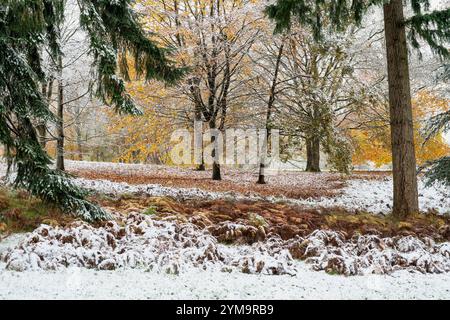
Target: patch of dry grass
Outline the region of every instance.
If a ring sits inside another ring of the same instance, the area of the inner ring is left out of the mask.
[[[36,198],[31,196],[26,192],[22,190],[12,190],[5,187],[0,187],[0,234],[5,235],[12,233],[23,232],[28,232],[33,230],[41,224],[44,223],[51,225],[64,225],[74,220],[70,215],[64,214],[58,209],[51,205],[47,204]]]

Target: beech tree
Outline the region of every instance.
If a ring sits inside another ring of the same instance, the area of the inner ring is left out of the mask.
[[[270,17],[276,20],[277,24],[276,30],[282,30],[290,27],[293,17],[297,17],[298,22],[312,27],[316,39],[320,40],[323,30],[323,20],[331,26],[331,31],[339,32],[352,23],[359,25],[364,18],[365,14],[372,6],[383,5],[388,76],[392,157],[394,192],[393,215],[398,218],[404,218],[413,213],[419,211],[413,125],[410,86],[406,29],[408,28],[408,38],[411,45],[419,50],[422,41],[428,44],[435,53],[443,57],[449,57],[450,53],[446,45],[450,39],[450,8],[430,11],[430,4],[428,0],[411,0],[410,3],[413,13],[412,17],[404,18],[403,0],[373,0],[369,1],[359,0],[348,1],[334,0],[278,0],[275,4],[268,6],[266,11]]]

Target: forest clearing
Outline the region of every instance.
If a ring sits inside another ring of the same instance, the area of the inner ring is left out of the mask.
[[[0,299],[136,299],[151,300],[450,299],[450,0],[0,0],[0,277]]]

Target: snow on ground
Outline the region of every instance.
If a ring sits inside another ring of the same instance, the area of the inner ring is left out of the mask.
[[[317,199],[310,198],[306,199],[293,199],[276,196],[245,195],[235,192],[214,192],[191,188],[166,187],[158,184],[143,184],[133,185],[123,182],[115,182],[104,180],[74,179],[75,183],[96,192],[111,194],[143,194],[151,196],[170,196],[181,200],[194,198],[199,199],[216,199],[223,198],[239,200],[248,199],[253,200],[286,201],[297,204],[315,207],[332,207],[339,206],[351,211],[355,210],[386,214],[391,211],[392,200],[392,177],[366,180],[356,176],[355,179],[349,179],[346,186],[342,189],[340,194],[332,197],[324,197]],[[142,174],[161,174],[178,176],[183,175],[201,178],[209,176],[209,172],[198,172],[185,168],[180,168],[157,165],[131,164],[110,163],[67,160],[67,170],[101,170],[112,171],[123,174],[137,175]],[[441,214],[450,214],[450,187],[438,183],[426,188],[424,181],[419,178],[419,204],[421,211],[434,210]],[[281,186],[290,186],[295,189],[313,185],[325,189],[329,183],[328,179],[336,178],[336,174],[327,173],[313,174],[298,172],[280,172],[279,174],[268,177],[269,183]],[[254,172],[235,169],[223,169],[226,171],[224,175],[225,179],[245,184],[254,184],[255,179]],[[0,170],[5,171],[5,166],[0,164]]]
[[[438,274],[426,274],[398,271],[388,275],[370,275],[349,277],[330,275],[322,271],[311,271],[308,265],[299,261],[294,261],[297,272],[294,276],[286,275],[271,276],[259,274],[254,275],[235,272],[219,272],[212,270],[191,269],[178,275],[163,273],[147,272],[142,269],[121,269],[113,271],[103,271],[74,267],[53,271],[33,270],[18,272],[5,270],[5,263],[0,262],[0,299],[448,299],[450,295],[450,273]],[[15,246],[28,235],[14,235],[0,242],[0,252]]]
[[[430,238],[419,239],[413,236],[386,238],[382,238],[376,235],[356,235],[347,240],[343,233],[329,230],[317,230],[305,237],[297,237],[284,241],[280,237],[273,235],[262,241],[258,241],[250,245],[226,245],[218,242],[207,229],[201,229],[191,223],[181,223],[173,221],[159,221],[142,214],[131,214],[125,218],[118,216],[116,220],[106,222],[104,226],[96,227],[83,222],[76,222],[65,228],[42,225],[34,231],[16,246],[0,253],[0,260],[6,263],[6,269],[15,271],[38,270],[59,270],[68,267],[82,267],[101,270],[130,269],[142,269],[160,273],[180,274],[195,269],[270,275],[297,274],[293,257],[307,261],[312,269],[347,275],[386,274],[401,270],[418,271],[424,273],[444,273],[450,271],[450,242],[436,243]],[[246,232],[245,228],[256,228],[228,222],[228,232]]]
[[[6,269],[18,271],[42,269],[53,270],[71,266],[109,270],[121,268],[138,268],[151,271],[177,274],[194,268],[219,271],[229,271],[236,270],[248,273],[279,274],[293,274],[296,270],[292,267],[293,260],[287,249],[280,246],[257,243],[253,246],[229,246],[221,244],[208,232],[188,223],[181,224],[154,220],[147,216],[138,214],[133,214],[118,222],[109,220],[104,227],[96,228],[80,221],[67,228],[51,227],[44,224],[27,237],[15,248],[0,253],[0,260],[7,262]]]
[[[181,200],[197,198],[204,199],[214,199],[225,198],[238,200],[249,199],[253,200],[286,201],[296,204],[304,205],[314,207],[342,207],[351,211],[355,210],[386,214],[392,210],[392,178],[387,178],[380,180],[366,180],[358,179],[348,181],[348,185],[343,189],[341,194],[334,197],[324,197],[317,199],[306,199],[302,200],[279,197],[246,196],[231,192],[213,192],[205,191],[195,188],[181,188],[165,187],[154,184],[132,185],[122,182],[114,182],[106,180],[92,180],[80,178],[73,180],[79,185],[97,192],[109,194],[143,194],[151,196],[167,196],[176,198]],[[429,187],[425,187],[425,183],[419,179],[419,205],[421,210],[425,212],[431,210],[435,210],[441,214],[450,214],[450,188],[442,184],[437,183]]]
[[[297,202],[313,206],[322,206],[324,207],[337,206],[345,208],[349,210],[360,210],[375,213],[387,213],[392,210],[393,194],[393,184],[391,178],[386,177],[382,180],[361,180],[363,179],[350,180],[341,194],[333,198],[323,198],[319,200],[298,200]],[[426,188],[424,181],[419,178],[418,184],[419,196],[419,205],[421,211],[435,210],[441,214],[450,214],[450,187],[438,183]]]
[[[275,276],[195,270],[177,275],[152,273],[137,269],[109,271],[99,271],[81,268],[72,268],[56,271],[32,271],[16,272],[1,270],[5,266],[0,262],[0,299],[448,299],[450,295],[450,273],[442,274],[423,274],[403,272],[396,272],[391,275],[373,275],[349,277],[330,275],[323,272],[312,271],[302,262],[297,262],[298,273],[294,276],[285,275]]]

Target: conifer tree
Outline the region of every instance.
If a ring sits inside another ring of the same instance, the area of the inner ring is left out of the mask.
[[[39,142],[33,123],[56,121],[41,90],[40,85],[46,76],[41,66],[41,54],[43,46],[47,46],[55,62],[62,53],[58,42],[57,27],[64,19],[66,0],[0,0],[0,141],[5,147],[5,155],[16,168],[15,186],[25,188],[43,200],[57,205],[67,212],[75,214],[87,220],[95,220],[107,218],[106,213],[100,208],[85,200],[87,192],[73,184],[67,174],[51,168],[52,160],[44,150]],[[143,76],[147,79],[158,79],[171,83],[181,76],[183,70],[175,68],[167,57],[167,50],[159,47],[149,39],[142,30],[132,9],[133,0],[76,0],[80,10],[80,24],[89,37],[90,53],[93,57],[96,77],[96,95],[107,104],[113,106],[119,113],[140,114],[139,110],[125,89],[125,80],[129,79],[127,62],[129,56],[133,58],[138,75]],[[118,74],[117,68],[123,76],[123,80]]]
[[[429,167],[425,174],[428,179],[426,184],[431,184],[436,181],[440,181],[450,187],[450,155],[447,155],[433,161],[426,163],[424,167]],[[447,111],[440,113],[429,118],[423,131],[423,135],[425,136],[424,143],[441,132],[450,132],[450,110]],[[446,94],[450,93],[449,83],[450,81],[450,63],[448,61],[442,65],[442,72],[439,73],[437,77],[437,81],[443,83],[447,88]]]
[[[377,5],[382,5],[384,14],[387,64],[388,68],[389,96],[391,128],[391,140],[393,164],[394,196],[393,215],[401,219],[412,213],[419,212],[415,153],[414,144],[408,59],[407,40],[413,47],[418,49],[421,44],[419,40],[426,42],[434,52],[444,58],[450,57],[450,53],[446,46],[450,39],[450,8],[431,11],[429,0],[409,0],[414,14],[409,18],[405,18],[403,12],[403,0],[277,0],[275,4],[268,7],[266,11],[270,17],[276,20],[278,31],[289,28],[294,16],[302,24],[312,27],[316,39],[320,40],[323,30],[323,21],[327,21],[327,25],[331,25],[331,31],[342,31],[350,24],[360,25],[368,9]]]

